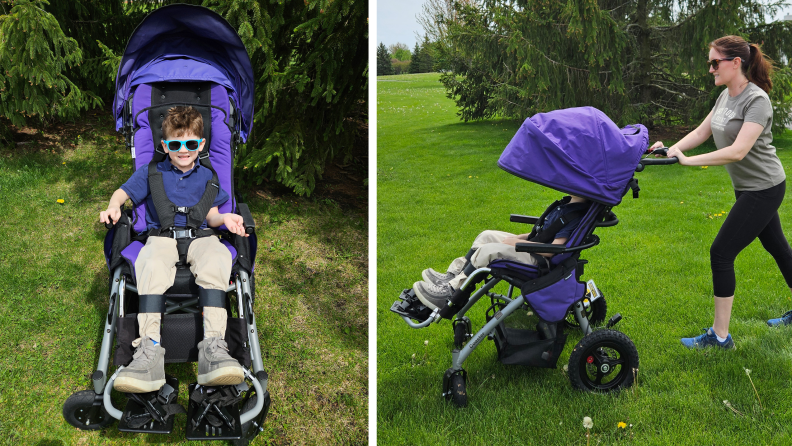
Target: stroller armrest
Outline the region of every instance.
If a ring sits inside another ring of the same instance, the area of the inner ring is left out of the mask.
[[[534,224],[538,222],[539,218],[540,217],[527,216],[515,214],[511,214],[510,217],[510,222],[522,223],[529,224]]]
[[[598,245],[600,240],[598,236],[592,234],[586,239],[586,243],[573,247],[568,247],[564,245],[552,244],[528,243],[517,243],[515,247],[517,252],[549,253],[555,254],[580,251]]]
[[[255,229],[255,223],[251,213],[250,212],[247,204],[243,203],[237,203],[238,213],[242,216],[246,234],[250,234],[254,233]]]

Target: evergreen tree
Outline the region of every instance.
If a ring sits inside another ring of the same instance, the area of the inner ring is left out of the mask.
[[[414,49],[414,50],[411,56],[411,59],[409,67],[409,73],[413,74],[422,72],[419,66],[419,61],[421,57],[420,48],[417,42]]]
[[[450,72],[441,77],[449,96],[456,100],[462,120],[479,119],[497,115],[522,119],[535,113],[574,106],[590,105],[599,108],[620,123],[678,123],[700,121],[709,111],[722,87],[715,87],[705,65],[709,42],[724,35],[738,34],[755,43],[773,41],[763,49],[771,57],[779,61],[790,54],[791,28],[789,24],[765,25],[765,19],[777,11],[780,1],[762,4],[749,0],[704,0],[672,1],[572,0],[568,2],[549,0],[484,0],[479,3],[452,3],[453,14],[440,14],[434,28],[443,30],[444,40],[436,46],[436,56]],[[780,127],[789,120],[789,106],[785,99],[792,94],[789,68],[783,67],[776,74],[771,96],[776,110],[774,125]]]
[[[434,71],[434,46],[432,42],[430,42],[428,36],[424,36],[424,40],[420,48],[420,55],[418,64],[419,66],[419,72],[426,73]]]
[[[237,151],[235,178],[242,184],[276,181],[289,187],[299,194],[310,194],[329,160],[350,157],[354,139],[366,127],[360,123],[367,119],[367,47],[368,13],[366,0],[294,2],[277,2],[266,0],[174,0],[121,2],[117,0],[0,0],[0,93],[0,117],[7,118],[15,125],[38,125],[57,119],[73,119],[83,110],[99,106],[113,100],[114,81],[121,55],[132,32],[146,15],[154,9],[173,3],[203,4],[225,17],[242,38],[252,62],[256,84],[254,127],[248,142]]]
[[[377,49],[377,76],[386,75],[392,75],[394,70],[391,61],[391,57],[383,43],[380,43]]]

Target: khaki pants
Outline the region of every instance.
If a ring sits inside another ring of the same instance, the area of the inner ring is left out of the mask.
[[[505,239],[516,235],[502,231],[486,230],[477,236],[470,249],[478,249],[471,257],[470,261],[473,266],[477,268],[485,267],[492,261],[496,259],[501,259],[512,260],[531,265],[536,265],[537,261],[530,253],[522,252],[516,252],[516,247],[501,243]],[[466,261],[465,257],[461,257],[454,260],[449,267],[448,271],[458,275],[448,283],[456,291],[467,277],[462,271]]]
[[[138,255],[135,266],[138,294],[145,295],[149,294],[154,295],[164,294],[173,284],[175,278],[178,255],[175,239],[163,237],[149,237]],[[230,252],[215,236],[196,238],[190,243],[186,259],[199,287],[211,290],[226,290],[230,279],[232,260]],[[205,337],[223,337],[226,329],[227,317],[225,308],[203,307]],[[161,313],[139,313],[138,318],[140,337],[132,343],[136,348],[142,337],[147,336],[159,342],[160,336]]]

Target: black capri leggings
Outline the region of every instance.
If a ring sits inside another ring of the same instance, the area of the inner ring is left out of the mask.
[[[754,240],[758,237],[762,245],[774,258],[788,286],[792,287],[792,250],[784,235],[777,210],[782,202],[785,194],[785,181],[769,189],[758,191],[735,191],[736,202],[724,222],[710,249],[711,266],[713,278],[714,295],[718,297],[729,297],[734,295],[736,283],[734,268],[734,261],[737,255]]]

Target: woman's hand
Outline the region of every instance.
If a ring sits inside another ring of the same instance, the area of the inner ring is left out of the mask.
[[[662,141],[657,141],[651,146],[650,146],[649,150],[650,152],[654,150],[659,148],[664,147],[664,145]]]
[[[682,151],[675,146],[673,146],[668,149],[667,157],[671,158],[672,157],[677,157],[679,165],[686,165],[687,160],[687,156],[684,155]]]

